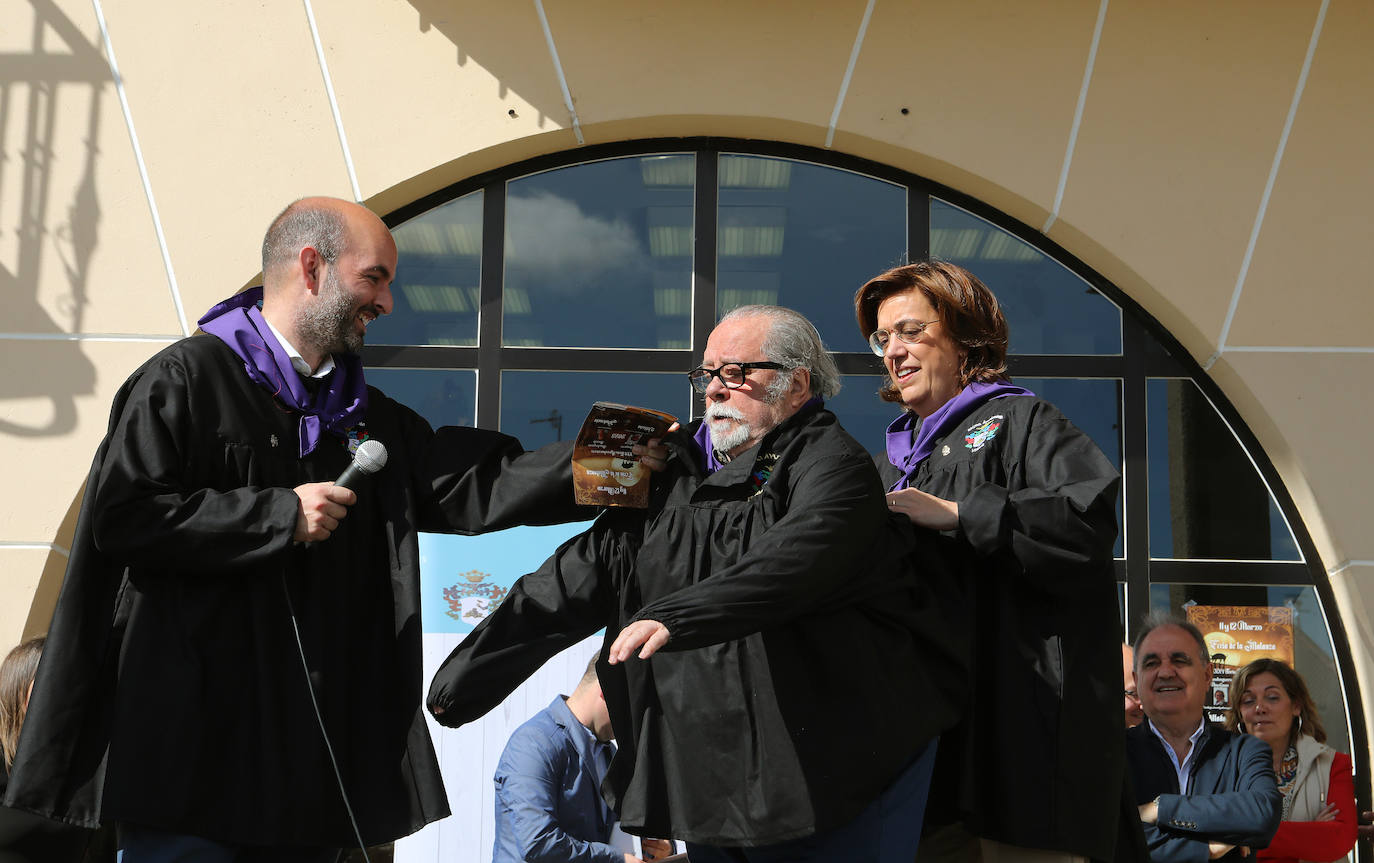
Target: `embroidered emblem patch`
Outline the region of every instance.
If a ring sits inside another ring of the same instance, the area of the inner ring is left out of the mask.
[[[360,423],[347,431],[346,445],[350,454],[355,454],[362,442],[369,439],[370,435],[366,428],[365,423]]]
[[[768,453],[760,456],[756,461],[756,469],[749,478],[749,482],[752,487],[751,497],[760,494],[771,476],[775,465],[781,456],[776,453]]]
[[[967,429],[964,437],[965,447],[975,452],[979,450],[996,436],[1004,421],[1004,415],[995,415]]]

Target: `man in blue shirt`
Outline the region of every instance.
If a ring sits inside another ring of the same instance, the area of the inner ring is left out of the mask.
[[[501,757],[494,777],[496,829],[492,863],[541,863],[545,861],[595,861],[599,863],[645,863],[640,859],[608,844],[617,817],[601,796],[600,787],[614,751],[610,719],[597,677],[594,656],[571,696],[561,696],[514,731]],[[658,859],[671,852],[667,841],[643,840],[646,860]]]

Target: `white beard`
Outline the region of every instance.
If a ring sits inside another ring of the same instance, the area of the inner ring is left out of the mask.
[[[749,441],[753,435],[752,427],[746,423],[742,422],[744,418],[742,413],[736,409],[720,403],[713,402],[708,404],[703,419],[707,424],[713,448],[720,453],[728,453]],[[728,419],[737,421],[729,423],[715,423],[714,419]]]

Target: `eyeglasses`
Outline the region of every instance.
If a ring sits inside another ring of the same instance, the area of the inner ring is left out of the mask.
[[[744,384],[747,373],[753,369],[771,369],[780,370],[788,367],[775,362],[764,361],[760,362],[726,363],[716,369],[696,368],[686,374],[694,388],[701,393],[706,392],[713,377],[718,377],[724,386],[731,389],[737,389]]]
[[[895,336],[905,344],[915,344],[923,332],[932,324],[938,322],[938,318],[927,322],[907,321],[893,331],[879,329],[869,336],[868,342],[873,352],[880,357],[884,356],[891,337]]]
[[[1127,689],[1123,691],[1125,697],[1134,701],[1139,702],[1140,700],[1137,690],[1131,689]]]

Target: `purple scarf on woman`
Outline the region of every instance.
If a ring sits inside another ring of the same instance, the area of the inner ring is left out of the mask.
[[[965,419],[974,409],[992,399],[1007,396],[1035,396],[1032,392],[1016,385],[1004,382],[990,383],[974,382],[927,417],[913,436],[912,431],[919,418],[908,411],[889,424],[886,435],[886,451],[890,462],[904,473],[889,490],[896,490],[908,487],[918,466],[932,454],[936,441]]]
[[[255,286],[212,307],[197,323],[204,331],[219,338],[240,357],[250,378],[273,393],[284,405],[300,414],[298,430],[300,457],[308,456],[317,446],[322,430],[346,438],[347,431],[362,421],[367,409],[367,393],[361,359],[355,354],[334,354],[335,369],[313,393],[306,388],[288,356],[268,326],[260,311],[263,289]]]

